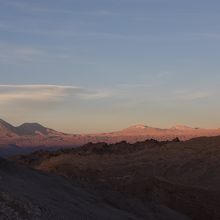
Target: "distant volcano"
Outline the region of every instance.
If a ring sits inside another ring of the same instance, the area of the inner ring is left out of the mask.
[[[43,147],[47,147],[48,149],[54,147],[74,147],[83,145],[89,142],[97,143],[98,142],[114,143],[122,141],[126,141],[132,143],[139,141],[143,141],[147,139],[154,139],[159,141],[164,140],[172,140],[178,138],[181,140],[186,140],[191,139],[196,137],[207,136],[220,136],[220,129],[215,129],[193,128],[189,127],[185,125],[180,125],[174,126],[170,128],[156,128],[145,125],[140,124],[129,127],[120,131],[108,133],[80,134],[67,134],[60,132],[54,130],[46,127],[38,123],[25,123],[17,127],[12,125],[1,119],[0,122],[0,146],[13,145],[17,146],[21,148],[26,147],[30,148]]]
[[[25,123],[17,127],[13,126],[5,121],[1,119],[0,120],[0,134],[8,134],[14,136],[21,136],[34,135],[39,134],[44,135],[48,135],[55,132],[55,133],[57,132],[53,130],[45,127],[41,125],[38,123]]]

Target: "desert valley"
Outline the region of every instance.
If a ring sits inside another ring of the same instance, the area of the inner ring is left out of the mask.
[[[0,220],[220,220],[220,73],[220,12],[220,1],[194,0],[38,0],[0,0]]]
[[[160,220],[190,219],[194,220],[219,219],[220,215],[218,209],[220,188],[219,184],[220,138],[219,129],[208,129],[192,128],[184,126],[178,126],[168,129],[160,129],[139,125],[131,127],[119,132],[91,135],[74,135],[61,133],[44,127],[37,123],[25,123],[17,128],[1,120],[1,142],[0,155],[6,159],[1,159],[0,168],[1,182],[0,186],[1,198],[0,206],[3,219],[57,219],[62,216],[66,219],[156,219]]]

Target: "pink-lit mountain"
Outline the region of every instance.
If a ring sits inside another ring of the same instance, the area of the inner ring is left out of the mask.
[[[14,126],[8,123],[3,120],[0,120],[0,145],[15,145],[21,147],[36,147],[40,146],[45,147],[68,147],[79,146],[85,144],[89,142],[102,142],[113,143],[122,141],[126,141],[130,143],[133,143],[137,141],[142,141],[147,139],[166,140],[171,140],[175,138],[179,138],[181,140],[186,140],[197,137],[206,136],[220,136],[220,129],[215,129],[193,128],[181,125],[176,126],[166,129],[156,128],[150,127],[143,125],[136,125],[119,131],[108,133],[82,134],[67,134],[53,130],[54,129],[47,128],[37,123],[25,123],[17,127]]]

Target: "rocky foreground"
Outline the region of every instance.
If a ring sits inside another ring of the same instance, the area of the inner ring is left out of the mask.
[[[99,220],[105,219],[110,220],[121,220],[125,219],[138,220],[144,219],[155,220],[172,220],[179,219],[186,220],[187,218],[170,209],[152,202],[143,202],[126,197],[117,192],[107,191],[103,194],[98,191],[93,189],[88,186],[84,187],[77,181],[71,183],[64,178],[53,174],[45,173],[24,167],[2,159],[0,159],[0,219],[11,220],[49,220],[53,219],[78,220],[84,219]]]
[[[57,174],[66,178],[74,184],[77,180],[86,187],[91,187],[95,190],[101,192],[100,195],[105,195],[108,190],[122,194],[133,201],[146,202],[153,201],[185,215],[194,220],[216,220],[220,219],[220,153],[220,137],[203,137],[181,142],[178,138],[172,141],[163,141],[149,140],[130,144],[124,141],[116,144],[110,144],[102,143],[94,144],[90,143],[80,148],[61,150],[54,152],[41,151],[33,153],[29,155],[11,158],[16,162],[45,172]],[[116,203],[117,199],[110,203],[117,207]],[[136,213],[142,213],[138,209]]]

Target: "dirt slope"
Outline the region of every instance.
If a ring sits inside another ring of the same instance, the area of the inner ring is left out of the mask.
[[[186,214],[195,220],[220,219],[220,175],[220,137],[211,137],[207,138],[203,137],[181,142],[177,140],[169,142],[160,142],[153,140],[131,144],[125,142],[109,145],[104,143],[94,144],[88,144],[78,149],[73,149],[58,151],[54,153],[46,152],[37,152],[28,156],[23,156],[15,158],[15,160],[32,167],[42,170],[59,174],[73,180],[77,179],[94,186],[99,189],[109,189],[121,192],[133,198],[137,198],[143,200],[150,199],[158,201],[176,210]]]
[[[167,208],[151,203],[142,203],[139,201],[129,199],[117,193],[107,192],[102,196],[97,192],[89,188],[90,187],[84,188],[80,187],[79,184],[71,183],[63,178],[52,174],[47,174],[37,171],[32,170],[5,160],[0,159],[0,219],[19,219],[23,220],[36,219],[66,219],[64,220],[72,219],[77,220],[86,219],[91,220],[106,219],[113,220],[134,219],[165,220],[186,219],[186,218]]]

